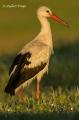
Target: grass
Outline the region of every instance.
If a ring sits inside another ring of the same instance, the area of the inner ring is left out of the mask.
[[[8,102],[7,100],[6,98],[7,103],[6,101],[5,103],[0,103],[0,111],[3,112],[14,112],[12,113],[16,112],[15,113],[19,112],[36,113],[44,113],[48,112],[46,113],[57,112],[57,113],[64,112],[68,113],[71,112],[79,112],[79,88],[76,88],[72,90],[65,89],[64,91],[60,86],[59,88],[55,90],[52,88],[48,89],[48,91],[44,92],[42,90],[41,98],[40,96],[40,101],[36,101],[34,96],[32,96],[28,97],[28,99],[25,104],[22,104],[17,101],[17,98],[13,97],[11,98],[9,95]]]

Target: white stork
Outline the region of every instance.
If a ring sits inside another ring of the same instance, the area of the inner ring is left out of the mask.
[[[37,12],[37,16],[41,24],[41,30],[39,34],[35,37],[35,39],[30,42],[24,46],[24,47],[17,55],[11,66],[9,73],[10,75],[10,79],[5,89],[5,92],[11,95],[18,95],[19,98],[23,101],[27,100],[26,99],[26,98],[23,94],[23,88],[28,84],[32,82],[32,80],[36,79],[37,82],[36,87],[36,99],[39,100],[40,96],[40,90],[39,85],[40,81],[45,73],[48,72],[49,61],[50,57],[53,52],[52,34],[51,32],[50,25],[47,19],[47,18],[51,18],[59,22],[65,26],[68,26],[68,24],[66,23],[61,19],[53,13],[52,12],[48,7],[44,6],[43,6],[39,8],[38,8]]]

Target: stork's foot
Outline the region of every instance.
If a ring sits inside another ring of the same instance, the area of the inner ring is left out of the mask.
[[[24,103],[26,103],[27,99],[28,100],[27,96],[24,95],[24,89],[22,87],[16,92],[16,96],[18,96],[19,100],[19,102]]]
[[[19,97],[19,101],[22,103],[26,103],[27,99],[28,100],[27,96],[23,95]]]

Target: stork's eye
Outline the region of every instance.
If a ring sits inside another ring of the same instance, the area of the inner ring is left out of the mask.
[[[49,10],[45,11],[48,13],[49,13]]]

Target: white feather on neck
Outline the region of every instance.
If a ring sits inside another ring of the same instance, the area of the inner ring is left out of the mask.
[[[46,44],[49,45],[50,49],[51,47],[51,52],[53,52],[53,46],[52,39],[52,35],[51,31],[50,24],[47,19],[47,18],[39,15],[38,18],[41,24],[41,30],[37,37],[39,40],[39,37],[41,41]]]

